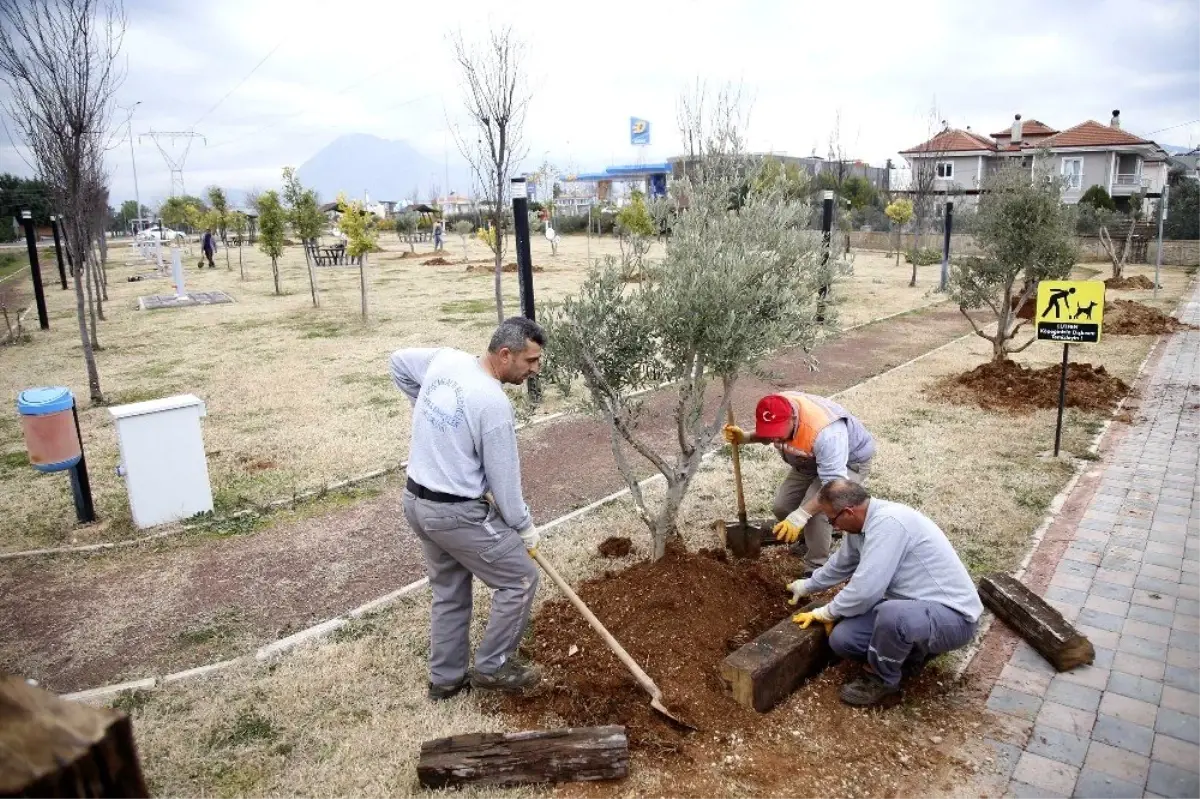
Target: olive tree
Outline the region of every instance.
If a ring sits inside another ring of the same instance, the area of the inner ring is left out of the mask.
[[[464,249],[464,264],[469,260],[468,249],[468,236],[473,232],[474,226],[468,221],[463,220],[455,223],[454,232],[460,236]]]
[[[982,257],[961,259],[952,266],[949,288],[950,295],[977,335],[992,343],[994,362],[1006,360],[1010,354],[1024,351],[1036,338],[1014,347],[1013,341],[1027,320],[1019,317],[1019,310],[1032,298],[1040,280],[1066,278],[1077,261],[1078,253],[1072,216],[1061,200],[1066,181],[1048,166],[1048,158],[1035,161],[1032,181],[1029,168],[1016,164],[1007,165],[985,178],[976,216],[976,242],[983,252]],[[967,311],[987,307],[995,317],[995,330],[991,334],[977,323]]]
[[[655,559],[664,556],[669,540],[678,535],[677,518],[681,503],[730,406],[738,376],[754,369],[771,352],[788,344],[811,348],[822,326],[817,319],[818,292],[839,264],[824,262],[820,234],[806,229],[810,210],[802,199],[788,198],[785,180],[754,180],[735,209],[730,201],[751,178],[759,177],[763,165],[744,155],[743,118],[737,97],[725,91],[709,103],[710,113],[680,116],[688,121],[682,135],[695,149],[686,176],[673,185],[678,197],[686,197],[686,207],[674,220],[663,262],[646,266],[645,281],[629,286],[615,257],[596,264],[578,293],[542,315],[551,343],[545,376],[565,391],[577,379],[586,387],[591,409],[609,423],[612,452],[639,515],[651,533]],[[668,444],[645,427],[639,391],[674,383],[673,433]],[[666,479],[666,493],[655,507],[641,489],[627,449],[647,460]]]
[[[229,224],[229,209],[226,195],[223,189],[216,186],[212,186],[207,189],[207,195],[209,202],[210,210],[208,219],[209,225],[217,231],[224,249],[227,271],[231,271],[231,263],[228,249],[227,232]]]
[[[230,213],[229,218],[229,227],[237,237],[238,245],[239,263],[240,279],[245,281],[245,275],[242,248],[245,236],[248,229],[248,219],[245,213],[239,210]]]
[[[256,209],[259,215],[260,239],[260,249],[271,258],[275,295],[282,295],[278,259],[282,257],[284,246],[284,228],[286,221],[286,215],[277,192],[273,190],[264,192],[256,198]]]
[[[310,281],[310,291],[314,307],[320,306],[320,293],[317,281],[313,252],[324,229],[326,219],[320,210],[318,198],[315,189],[306,189],[299,180],[296,170],[292,167],[284,167],[283,172],[283,200],[287,207],[287,216],[296,234],[301,240],[305,255],[307,270]]]

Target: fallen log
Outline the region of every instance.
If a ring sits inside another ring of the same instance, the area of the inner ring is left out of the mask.
[[[742,705],[760,712],[767,712],[785,699],[808,678],[819,672],[826,666],[831,655],[823,625],[815,624],[804,630],[793,622],[790,615],[785,619],[726,657],[721,666],[721,675],[729,687],[735,700]],[[821,603],[815,603],[802,609],[809,610]]]
[[[0,796],[87,797],[145,797],[149,795],[138,760],[128,717],[119,711],[62,699],[15,676],[0,675]]]
[[[422,744],[417,772],[420,785],[433,789],[471,784],[498,787],[534,783],[549,783],[619,779],[627,776],[629,759],[627,738],[623,725],[604,726],[510,733],[476,733],[435,739]]]
[[[999,618],[1029,643],[1061,672],[1069,670],[1079,665],[1094,663],[1095,651],[1092,643],[1041,597],[1007,574],[995,574],[983,578],[980,582],[978,592],[984,604]]]

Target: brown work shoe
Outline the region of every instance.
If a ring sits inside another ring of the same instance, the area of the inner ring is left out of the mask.
[[[486,674],[476,671],[472,671],[470,681],[472,687],[483,690],[495,690],[518,693],[537,685],[540,680],[540,672],[532,666],[521,663],[515,659],[509,658],[494,673]]]
[[[468,676],[464,676],[458,682],[448,685],[440,685],[430,682],[428,688],[428,698],[432,701],[442,701],[450,699],[465,691],[469,690],[471,686],[470,680]]]

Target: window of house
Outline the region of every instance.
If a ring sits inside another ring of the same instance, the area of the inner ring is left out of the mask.
[[[1081,189],[1083,161],[1081,158],[1062,158],[1062,173],[1067,181],[1067,188],[1073,190]]]
[[[942,161],[936,163],[936,178],[940,179],[951,180],[954,176],[954,166],[953,162],[946,161]]]

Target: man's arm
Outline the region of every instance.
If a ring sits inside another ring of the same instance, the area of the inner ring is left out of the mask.
[[[852,578],[860,562],[860,547],[852,545],[848,537],[843,537],[843,543],[833,554],[826,563],[815,571],[812,576],[804,581],[805,594],[810,594],[830,588]]]
[[[818,476],[823,486],[835,478],[848,479],[849,441],[847,422],[843,419],[838,419],[821,430],[814,441],[814,456],[817,466]]]
[[[518,532],[523,532],[533,526],[533,521],[522,494],[519,458],[515,431],[511,418],[483,431],[481,438],[482,458],[485,479],[497,508],[506,524]]]
[[[409,397],[411,403],[416,402],[424,377],[433,358],[439,350],[435,348],[411,348],[396,350],[389,358],[390,370],[393,381],[398,388]]]
[[[859,564],[847,586],[826,606],[834,618],[863,615],[881,601],[891,583],[907,544],[907,533],[900,524],[890,520],[884,525],[878,526],[864,542]]]

